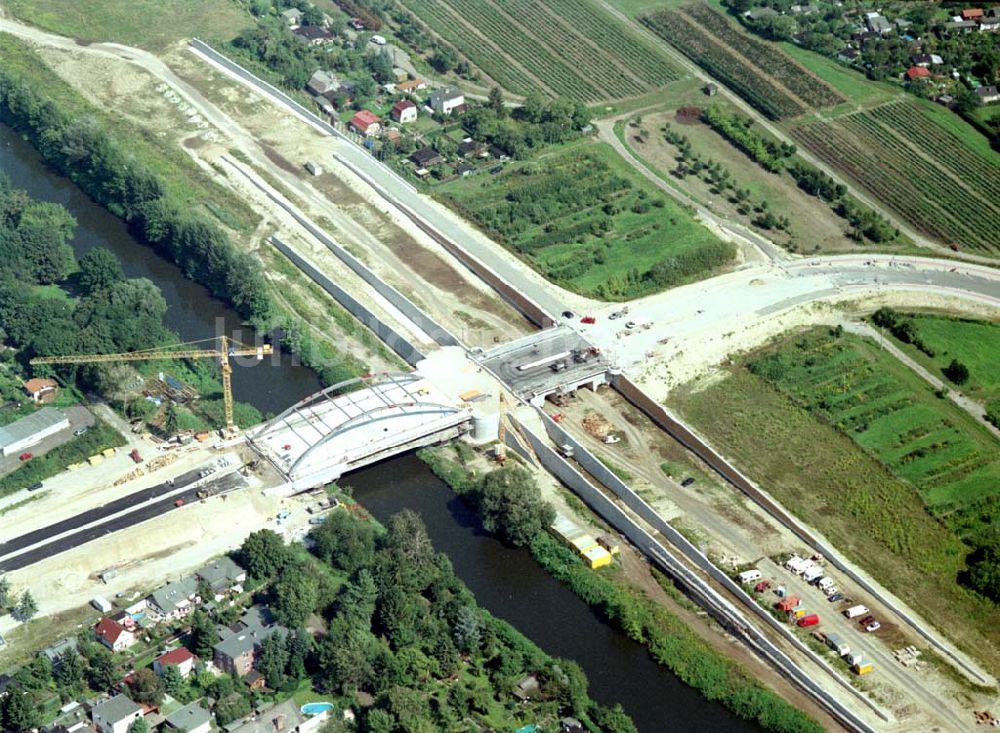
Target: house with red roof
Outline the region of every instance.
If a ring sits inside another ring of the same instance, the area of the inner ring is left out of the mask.
[[[180,647],[167,652],[154,660],[153,665],[154,672],[159,676],[163,676],[167,668],[172,665],[177,667],[182,678],[186,678],[192,671],[196,658],[194,654],[184,647]]]
[[[32,378],[24,383],[23,387],[26,393],[31,396],[32,400],[37,403],[48,402],[54,399],[58,393],[58,384],[55,380],[47,378]]]
[[[415,103],[407,99],[402,99],[395,102],[392,108],[390,115],[392,119],[402,124],[413,122],[417,120],[418,114],[418,110]]]
[[[134,644],[136,640],[135,635],[117,622],[109,618],[103,618],[94,628],[97,639],[112,651],[117,652],[125,650]]]
[[[961,17],[963,21],[978,20],[984,16],[984,11],[979,8],[969,8],[961,11]]]
[[[377,137],[381,130],[381,119],[371,111],[367,110],[361,110],[351,118],[350,125],[357,133],[366,137]]]
[[[907,80],[912,81],[923,78],[931,78],[931,73],[928,68],[917,66],[913,66],[904,73]]]

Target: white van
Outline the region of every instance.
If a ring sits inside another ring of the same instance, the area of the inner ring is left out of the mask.
[[[762,578],[762,572],[756,569],[751,569],[738,574],[738,579],[741,584],[747,584],[755,582]]]

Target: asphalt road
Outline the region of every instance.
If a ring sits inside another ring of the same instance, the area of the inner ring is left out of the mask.
[[[245,486],[242,477],[235,473],[230,473],[205,484],[197,484],[198,471],[184,473],[173,485],[163,484],[136,492],[111,503],[17,538],[0,545],[0,550],[5,556],[0,562],[0,572],[10,572],[30,565],[99,538],[178,508],[175,503],[181,498],[185,504],[198,501],[197,492],[204,488],[213,496]],[[50,541],[46,540],[81,527],[78,531]],[[171,493],[188,484],[191,489],[178,493]],[[164,494],[171,495],[158,501],[149,501]],[[133,511],[115,515],[134,506],[138,508]],[[13,552],[21,553],[8,557]],[[101,518],[109,518],[101,523]]]

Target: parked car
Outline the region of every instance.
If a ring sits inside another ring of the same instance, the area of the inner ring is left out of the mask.
[[[566,319],[572,319],[576,316],[575,315],[572,311],[568,310],[562,312],[562,317]]]
[[[42,488],[43,487],[43,483],[41,482],[37,482],[29,486],[27,490],[30,491],[36,491]]]
[[[29,460],[33,458],[33,454],[29,452],[25,452],[19,455],[19,460],[23,462]]]
[[[866,626],[876,620],[873,615],[867,615],[858,622],[863,626]]]
[[[879,629],[881,625],[879,621],[874,620],[866,626],[865,629],[868,632],[873,632]]]
[[[837,592],[828,597],[828,602],[836,602],[840,601],[844,599],[844,594]]]
[[[83,435],[87,433],[89,429],[88,427],[84,426],[74,431],[74,436],[78,437]]]
[[[687,477],[681,482],[681,486],[683,487],[687,487],[691,485],[696,481],[693,477]]]
[[[635,328],[637,322],[633,321],[628,321],[625,325],[626,329],[631,329]]]

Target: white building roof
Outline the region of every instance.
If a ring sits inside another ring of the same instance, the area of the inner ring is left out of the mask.
[[[56,426],[62,423],[68,423],[67,417],[60,411],[50,407],[46,407],[5,426],[0,427],[0,449],[20,442],[42,431]]]

